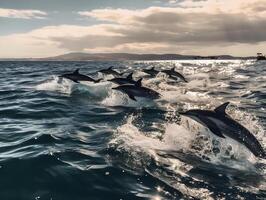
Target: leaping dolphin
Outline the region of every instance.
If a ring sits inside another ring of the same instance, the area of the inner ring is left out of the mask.
[[[126,94],[131,99],[135,101],[137,101],[135,97],[142,97],[152,99],[158,99],[160,96],[161,95],[157,92],[153,90],[142,86],[141,82],[142,80],[142,78],[138,80],[135,85],[122,85],[112,89],[120,91]]]
[[[124,73],[120,73],[114,70],[113,71],[113,66],[108,67],[110,68],[100,70],[97,72],[103,73],[101,74],[112,75],[115,77],[118,77],[122,75]]]
[[[137,83],[137,81],[133,80],[133,76],[132,78],[133,73],[134,72],[130,73],[126,78],[114,78],[107,81],[109,81],[119,85],[132,84],[133,84],[133,85]]]
[[[159,71],[154,68],[156,67],[153,67],[149,69],[143,69],[142,71],[146,73],[147,74],[148,74],[152,77],[156,77],[159,72]]]
[[[58,76],[61,78],[66,78],[73,81],[77,83],[79,83],[79,81],[87,81],[97,83],[101,81],[101,79],[96,80],[90,77],[79,73],[79,69],[77,69],[72,73],[65,74]]]
[[[167,70],[163,70],[160,72],[167,74],[170,78],[175,80],[178,79],[179,79],[185,82],[188,82],[182,74],[176,71],[175,72],[175,67],[172,68]]]
[[[256,157],[262,158],[266,158],[266,155],[263,148],[259,142],[252,133],[251,133],[244,127],[233,119],[228,115],[227,115],[225,111],[227,106],[228,106],[229,102],[226,102],[215,109],[213,110],[201,110],[197,109],[193,110],[189,110],[180,114],[191,118],[198,122],[209,129],[212,133],[219,137],[224,138],[227,136],[233,139],[247,147]]]

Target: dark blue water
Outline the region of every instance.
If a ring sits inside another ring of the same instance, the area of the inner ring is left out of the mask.
[[[193,121],[179,116],[176,111],[194,108],[212,109],[226,101],[232,102],[227,111],[232,117],[250,130],[266,149],[265,131],[266,125],[266,63],[261,62],[233,60],[228,61],[111,62],[0,62],[0,126],[0,200],[49,199],[53,200],[118,199],[151,199],[155,200],[168,199],[266,199],[266,162],[253,156],[245,147],[230,139],[217,138],[205,128]],[[107,81],[110,77],[103,77],[105,81],[96,84],[90,83],[74,83],[68,80],[58,80],[57,75],[79,68],[81,73],[90,74],[95,77],[103,76],[94,72],[113,64],[118,71],[128,72],[134,70],[134,79],[144,76],[140,69],[154,66],[158,69],[171,68],[174,64],[177,70],[185,75],[190,83],[179,83],[171,81],[161,73],[155,78],[145,78],[143,84],[161,93],[161,99],[154,101],[139,98],[137,102],[130,100],[124,95],[111,89],[114,85]]]

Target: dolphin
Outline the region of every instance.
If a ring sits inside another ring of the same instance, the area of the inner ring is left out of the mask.
[[[135,101],[137,101],[135,97],[142,97],[152,99],[158,99],[160,96],[161,95],[157,92],[153,90],[142,86],[141,82],[142,80],[142,78],[138,80],[135,85],[131,85],[127,84],[128,85],[122,85],[112,89],[120,91],[123,93],[127,94],[127,96],[131,99]]]
[[[154,68],[156,67],[153,67],[149,69],[143,69],[142,71],[146,73],[147,74],[148,74],[152,77],[156,77],[159,72],[159,71]]]
[[[108,75],[109,74],[115,76],[113,77],[118,77],[122,75],[124,73],[120,73],[114,70],[113,71],[113,66],[108,67],[110,68],[100,70],[97,72],[101,72],[100,73]]]
[[[176,71],[175,72],[175,67],[172,68],[167,70],[163,70],[160,72],[167,74],[170,78],[175,80],[178,79],[179,79],[185,82],[188,82],[182,74]]]
[[[229,116],[225,111],[227,106],[228,106],[229,102],[227,102],[212,110],[201,110],[197,109],[193,110],[189,110],[180,114],[187,117],[191,118],[206,127],[214,134],[219,137],[224,138],[227,136],[240,143],[246,147],[257,157],[262,158],[266,158],[266,155],[263,148],[259,142],[251,132],[244,127]]]
[[[97,83],[101,81],[101,79],[96,80],[90,77],[79,73],[79,69],[77,69],[72,73],[65,74],[58,76],[61,78],[65,78],[73,81],[77,83],[79,83],[79,81],[87,81]]]
[[[138,82],[132,79],[134,78],[132,77],[133,73],[134,72],[130,73],[126,78],[114,78],[107,81],[109,81],[119,85],[132,84],[134,85]]]

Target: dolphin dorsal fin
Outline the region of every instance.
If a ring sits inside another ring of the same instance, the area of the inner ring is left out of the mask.
[[[75,74],[79,74],[79,69],[77,69],[72,73]]]
[[[113,66],[111,66],[108,68],[109,70],[113,69]]]
[[[135,86],[139,87],[143,86],[142,85],[141,81],[142,83],[142,78],[140,78],[135,84]]]
[[[226,108],[230,102],[227,102],[223,104],[214,109],[215,112],[218,113],[222,114],[226,114],[225,109],[226,111]]]
[[[173,67],[172,66],[171,71],[175,71],[175,67]]]
[[[125,78],[130,79],[132,80],[133,78],[133,72],[132,72]]]

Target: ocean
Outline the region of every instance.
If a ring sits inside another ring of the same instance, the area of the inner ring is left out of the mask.
[[[226,111],[229,115],[253,133],[265,149],[266,144],[266,63],[253,60],[180,60],[170,61],[74,62],[0,62],[0,125],[0,200],[7,200],[115,200],[148,199],[152,200],[195,199],[261,199],[266,199],[266,161],[255,157],[244,146],[229,138],[218,138],[206,128],[191,119],[180,116],[177,112],[195,108],[204,109],[213,109],[225,102],[231,102]],[[95,72],[113,65],[118,72],[134,72],[134,80],[145,76],[141,69],[153,67],[160,70],[174,67],[186,77],[188,83],[170,80],[162,72],[154,78],[145,77],[142,84],[160,93],[162,97],[157,100],[151,100],[142,98],[135,102],[119,91],[111,90],[115,85],[107,80],[112,77],[102,75]],[[75,83],[66,79],[59,79],[58,75],[80,68],[80,73],[105,79],[98,83]]]

